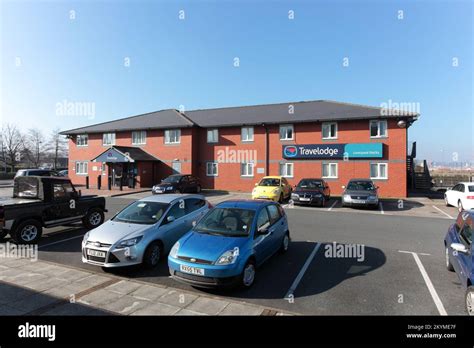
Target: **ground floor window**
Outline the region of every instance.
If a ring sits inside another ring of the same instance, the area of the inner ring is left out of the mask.
[[[280,176],[287,177],[293,177],[293,172],[294,164],[292,163],[280,163]]]
[[[254,175],[253,171],[254,165],[253,163],[249,162],[245,162],[241,163],[241,176],[246,177],[253,177]]]
[[[80,175],[84,175],[88,173],[88,163],[86,162],[76,162],[75,167],[76,174]]]
[[[325,178],[337,178],[338,176],[338,164],[336,163],[323,163],[322,166],[322,177]]]
[[[370,174],[372,179],[387,179],[388,175],[388,168],[387,163],[372,163],[370,166]]]
[[[206,165],[206,175],[209,176],[217,176],[218,174],[218,163],[216,162],[207,162]]]

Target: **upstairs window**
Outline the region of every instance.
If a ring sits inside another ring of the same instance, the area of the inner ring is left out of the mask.
[[[181,131],[180,129],[174,129],[172,130],[165,130],[165,144],[178,144],[180,143]]]
[[[293,140],[294,138],[294,130],[293,125],[281,125],[280,128],[280,140]]]
[[[146,144],[146,131],[133,131],[132,134],[132,144],[135,145]]]
[[[217,143],[218,141],[218,129],[208,129],[207,132],[207,142],[210,143]]]
[[[82,134],[84,135],[77,135],[76,140],[76,145],[79,146],[88,146],[88,135],[86,134]]]
[[[322,139],[337,139],[337,123],[335,122],[328,122],[322,124]]]
[[[241,132],[241,138],[242,142],[249,142],[254,140],[254,128],[252,127],[242,127]]]
[[[115,145],[115,133],[104,133],[103,136],[103,144],[104,146]]]
[[[387,121],[385,120],[372,120],[374,121],[370,121],[370,137],[373,138],[387,137],[388,136],[387,131]]]

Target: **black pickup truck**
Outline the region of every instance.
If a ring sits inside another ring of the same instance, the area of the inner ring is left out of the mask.
[[[0,197],[0,240],[8,234],[19,244],[29,244],[36,243],[41,237],[43,228],[64,225],[81,221],[87,229],[94,228],[104,223],[105,198],[96,196],[81,196],[81,191],[77,192],[69,178],[32,176],[19,176],[14,179],[13,197]]]

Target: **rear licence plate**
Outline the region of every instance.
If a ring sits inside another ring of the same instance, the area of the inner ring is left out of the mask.
[[[105,258],[106,256],[106,252],[91,249],[87,249],[87,255],[96,257]]]
[[[180,271],[186,273],[202,276],[204,276],[204,269],[185,265],[180,265]]]

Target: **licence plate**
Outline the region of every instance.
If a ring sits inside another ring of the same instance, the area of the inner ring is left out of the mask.
[[[154,192],[159,193],[163,193],[163,190],[157,190]]]
[[[310,198],[300,198],[300,201],[310,201]]]
[[[353,200],[353,203],[360,204],[364,204],[367,202],[364,200]]]
[[[91,249],[87,249],[87,255],[96,257],[105,258],[106,256],[106,252]]]
[[[204,276],[204,269],[185,265],[180,265],[180,271],[183,271],[181,272],[197,275]]]

